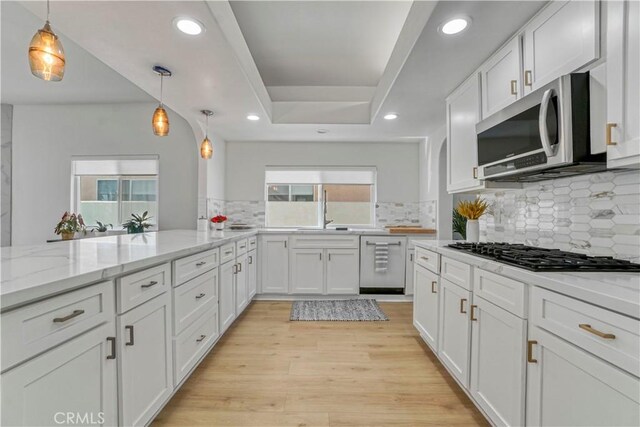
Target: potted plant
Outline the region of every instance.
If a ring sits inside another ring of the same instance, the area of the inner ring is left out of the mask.
[[[463,217],[455,208],[452,213],[452,228],[454,233],[458,233],[463,240],[466,239],[466,234],[467,218]]]
[[[222,215],[218,215],[212,218],[211,217],[211,222],[215,230],[220,230],[220,231],[224,229],[224,224],[227,220],[228,219],[226,216]]]
[[[55,234],[62,236],[62,240],[72,240],[77,232],[85,231],[85,224],[83,219],[81,215],[73,213],[65,212],[57,225],[54,230]]]
[[[95,236],[102,236],[106,235],[108,228],[113,228],[112,224],[108,224],[100,222],[101,221],[96,221],[97,225],[93,226],[90,227]]]
[[[132,218],[122,224],[129,234],[139,233],[143,233],[145,229],[149,228],[152,224],[148,221],[153,217],[148,216],[148,211],[146,211],[141,215],[131,214]]]
[[[466,240],[470,242],[479,242],[479,224],[478,219],[484,214],[488,207],[488,204],[482,198],[478,198],[472,201],[460,201],[456,208],[457,212],[462,216],[467,219],[466,228]]]

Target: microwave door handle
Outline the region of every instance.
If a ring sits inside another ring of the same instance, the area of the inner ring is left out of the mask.
[[[544,92],[541,103],[539,114],[539,129],[542,146],[547,157],[554,157],[556,153],[555,147],[552,146],[549,140],[549,136],[548,131],[546,120],[548,109],[549,103],[554,90],[549,89]]]

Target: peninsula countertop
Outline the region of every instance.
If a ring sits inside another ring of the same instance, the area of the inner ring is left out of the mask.
[[[537,286],[585,301],[626,315],[640,320],[640,274],[631,272],[537,272],[511,266],[448,247],[454,241],[444,240],[417,240],[413,242],[417,247],[429,250],[470,265],[508,277],[533,286]]]

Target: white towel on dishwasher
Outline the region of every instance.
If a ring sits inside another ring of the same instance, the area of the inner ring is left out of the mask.
[[[388,268],[389,252],[388,243],[382,242],[374,242],[375,248],[375,272],[379,273],[386,272]]]

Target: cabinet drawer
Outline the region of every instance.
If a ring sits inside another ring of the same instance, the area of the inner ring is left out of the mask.
[[[472,268],[470,265],[446,257],[442,257],[441,262],[441,268],[440,273],[442,277],[468,290],[472,290],[471,274]]]
[[[235,249],[236,249],[235,243],[232,243],[225,245],[220,248],[220,264],[223,264],[230,261],[234,260],[236,255],[235,253]]]
[[[199,275],[218,266],[219,265],[220,251],[218,247],[217,248],[202,252],[174,261],[174,277],[173,286],[178,286]]]
[[[151,268],[117,279],[117,310],[119,314],[123,313],[165,292],[170,286],[171,279],[170,278],[171,270],[169,263]]]
[[[200,359],[207,351],[212,343],[218,338],[218,311],[216,306],[209,310],[200,318],[174,339],[174,377],[176,387],[197,363]]]
[[[421,248],[416,248],[415,253],[415,263],[421,266],[426,268],[434,273],[439,274],[440,268],[440,255],[434,252],[429,251]]]
[[[292,248],[299,249],[317,249],[330,248],[334,249],[343,248],[359,248],[359,236],[340,236],[336,235],[316,236],[306,236],[294,235],[292,238]]]
[[[534,325],[547,330],[613,364],[631,373],[636,376],[640,376],[640,325],[639,321],[587,303],[537,287],[533,287],[531,296],[530,319]],[[611,334],[605,336],[601,334]]]
[[[248,251],[254,250],[257,249],[257,236],[253,236],[248,239]]]
[[[474,276],[474,283],[473,290],[475,295],[479,296],[512,313],[522,318],[526,318],[527,310],[527,294],[528,286],[520,282],[486,271],[476,268]]]
[[[247,252],[248,250],[248,239],[242,239],[236,242],[236,255],[241,255]]]
[[[174,329],[174,334],[177,335],[206,311],[212,307],[217,307],[218,269],[214,269],[193,279],[182,286],[173,289]]]
[[[115,317],[114,305],[115,299],[113,282],[109,281],[83,288],[57,296],[4,313],[0,317],[3,344],[1,348],[1,370],[3,371],[31,357],[85,332],[105,322],[111,321]]]

